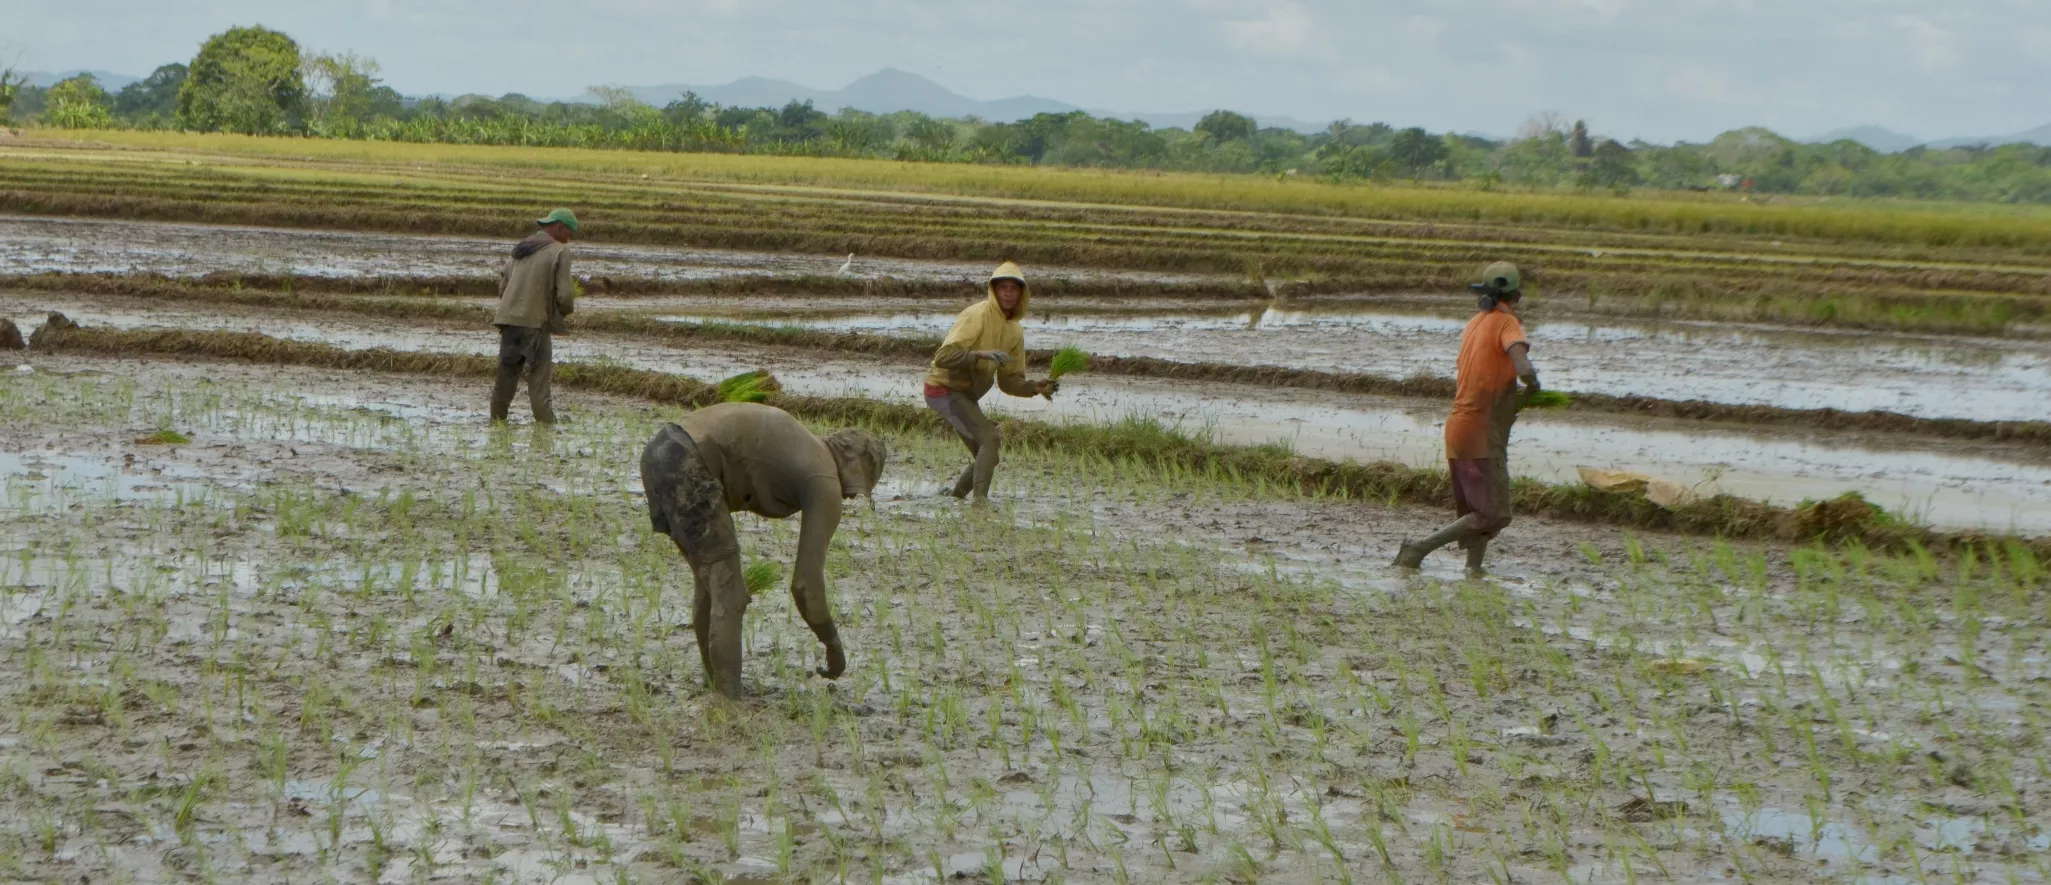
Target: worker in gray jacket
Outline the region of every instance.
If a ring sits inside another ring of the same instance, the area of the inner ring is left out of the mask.
[[[820,439],[783,410],[761,404],[726,403],[699,409],[660,429],[644,450],[640,469],[653,530],[670,536],[690,564],[695,584],[693,624],[709,685],[728,698],[741,695],[742,617],[750,600],[731,512],[740,509],[778,520],[802,513],[798,550],[790,588],[800,615],[826,649],[826,666],[816,672],[836,680],[845,669],[845,654],[825,594],[824,565],[828,546],[841,518],[843,499],[872,493],[888,453],[881,441],[860,430],[842,429]]]
[[[556,419],[552,406],[552,334],[567,331],[564,318],[574,310],[575,289],[569,243],[579,231],[578,219],[569,209],[557,209],[537,221],[540,229],[514,246],[510,259],[502,270],[500,299],[493,321],[501,333],[497,376],[490,404],[490,418],[496,422],[505,422],[522,373],[527,375],[531,407],[536,423],[553,424]]]

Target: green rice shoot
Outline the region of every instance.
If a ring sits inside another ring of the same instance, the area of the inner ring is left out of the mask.
[[[781,582],[783,577],[783,567],[775,561],[764,560],[747,565],[743,571],[743,581],[751,597],[760,595],[773,588]]]
[[[760,403],[765,402],[770,393],[780,389],[773,376],[765,370],[755,370],[736,375],[722,380],[717,387],[722,402],[739,402]]]
[[[1572,399],[1568,394],[1553,390],[1541,390],[1529,395],[1523,404],[1524,408],[1551,409],[1565,408],[1572,404]]]
[[[1051,360],[1049,378],[1054,381],[1070,373],[1087,371],[1090,365],[1090,356],[1075,346],[1063,346],[1055,353]]]

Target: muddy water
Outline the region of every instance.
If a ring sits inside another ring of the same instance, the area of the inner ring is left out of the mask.
[[[1884,410],[1919,416],[2001,420],[2042,420],[2051,397],[2051,342],[1807,331],[1705,324],[1593,325],[1579,322],[1537,321],[1526,325],[1535,360],[1548,383],[1563,390],[1812,409]],[[1464,318],[1340,309],[1272,310],[1226,315],[1214,313],[1121,315],[1063,314],[1051,306],[1027,322],[1038,344],[1071,343],[1093,353],[1391,375],[1451,377]],[[809,327],[924,336],[944,334],[953,318],[951,309],[928,309],[821,317],[758,315],[758,320]],[[709,314],[687,314],[678,319],[714,318]]]
[[[0,239],[9,245],[0,255],[0,275],[44,273],[148,273],[187,278],[217,272],[288,274],[311,277],[495,275],[511,242],[477,237],[388,235],[351,232],[76,219],[0,217]],[[575,245],[579,275],[688,280],[750,275],[837,275],[849,257],[675,247],[617,246],[585,240]],[[847,274],[857,278],[978,281],[988,277],[989,263],[897,260],[856,256]],[[1123,273],[1081,269],[1044,269],[1039,273],[1067,278],[1178,281],[1201,279],[1186,275]]]
[[[1600,422],[1571,416],[1535,415],[1518,425],[1513,462],[1515,473],[1555,482],[1575,482],[1581,465],[1644,471],[1711,491],[1785,504],[1858,490],[1884,506],[1942,527],[2051,532],[2051,465],[2026,454],[1997,447],[1957,447],[1941,453],[1862,445],[1856,436],[1829,443],[1786,435],[1746,435],[1629,418]],[[1310,457],[1434,465],[1442,459],[1441,410],[1385,398],[1136,378],[1096,379],[1078,376],[1055,401],[994,396],[987,405],[993,414],[1054,421],[1106,422],[1133,416],[1153,418],[1233,444],[1282,443]],[[244,312],[232,313],[24,293],[0,298],[0,312],[31,330],[47,310],[60,310],[84,323],[129,328],[157,326],[248,331],[351,348],[384,347],[486,355],[496,353],[496,335],[486,327],[473,332],[379,321]],[[558,360],[597,362],[710,378],[769,367],[792,392],[823,396],[854,395],[910,404],[920,403],[918,367],[807,352],[710,344],[686,349],[595,338],[563,337],[555,342]]]

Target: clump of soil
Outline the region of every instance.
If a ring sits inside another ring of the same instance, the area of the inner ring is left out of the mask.
[[[0,350],[26,350],[27,344],[16,324],[10,319],[0,317]]]

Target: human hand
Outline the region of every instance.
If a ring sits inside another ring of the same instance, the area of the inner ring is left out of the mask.
[[[826,666],[815,671],[818,675],[831,680],[836,680],[845,672],[846,662],[843,648],[838,641],[826,644],[827,658]]]
[[[1051,401],[1053,394],[1059,390],[1059,382],[1051,379],[1037,381],[1033,384],[1037,393]]]

